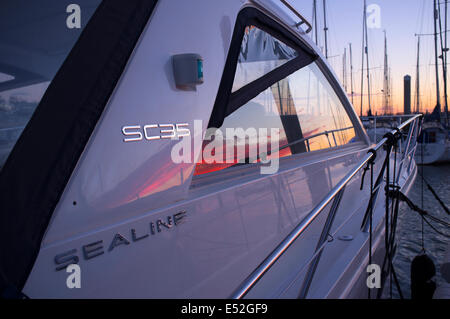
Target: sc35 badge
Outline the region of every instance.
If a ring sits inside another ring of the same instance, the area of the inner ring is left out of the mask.
[[[122,133],[125,137],[123,141],[126,142],[132,142],[145,140],[149,141],[163,139],[177,139],[183,137],[190,136],[191,134],[188,123],[180,123],[178,124],[149,124],[142,126],[143,125],[125,126],[122,127]]]

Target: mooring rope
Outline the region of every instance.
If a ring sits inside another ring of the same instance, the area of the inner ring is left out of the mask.
[[[422,252],[425,253],[424,234],[424,221],[422,218],[421,223],[421,238]],[[422,172],[421,176],[423,177],[424,175],[424,144],[424,140],[421,144],[421,168]],[[424,178],[421,179],[421,205],[422,211],[424,208]]]
[[[372,263],[373,229],[373,210],[374,188],[374,166],[377,154],[377,153],[373,148],[367,152],[374,154],[364,169],[363,174],[361,180],[361,185],[360,189],[363,190],[364,183],[366,172],[370,170],[370,188],[369,209],[368,207],[369,215],[369,260],[368,265],[371,265]],[[368,299],[371,299],[371,288],[368,288]]]
[[[388,195],[391,187],[396,187],[395,180],[397,177],[396,173],[393,174],[393,185],[390,181],[390,160],[392,151],[395,146],[394,163],[394,168],[396,171],[397,165],[397,142],[402,136],[401,132],[398,129],[395,134],[389,133],[383,137],[388,139],[385,145],[386,156],[377,179],[377,185],[380,178],[386,173],[385,200],[385,254],[382,267],[383,271],[382,278],[382,286],[378,291],[377,298],[380,299],[388,275],[390,279],[390,296],[392,299],[392,284],[394,281],[401,300],[403,296],[395,270],[393,263],[393,257],[395,249],[395,236],[398,213],[398,200],[392,203],[392,207],[390,209],[390,198]],[[372,217],[373,209],[372,205],[373,195],[373,179],[371,182],[371,196],[369,204],[368,214],[370,224],[369,225],[369,259],[371,260],[372,246],[371,248],[372,224]],[[362,178],[364,179],[365,172],[371,168],[366,167]],[[384,270],[387,263],[387,269],[385,272]],[[369,291],[369,298],[371,296]]]
[[[430,218],[429,219],[442,225],[450,228],[450,223],[448,223],[430,214],[430,213],[414,204],[408,197],[399,190],[395,189],[397,190],[392,190],[389,192],[389,196],[391,197],[395,196],[399,196],[399,199],[404,202],[414,211],[418,213],[419,213],[423,220],[425,222],[436,232],[445,237],[450,238],[450,236],[443,233],[436,229],[430,222],[426,217]]]
[[[423,171],[421,174],[419,171],[419,175],[421,175],[422,180],[427,186],[427,187],[444,210],[448,215],[450,215],[450,211],[448,207],[445,204],[440,198],[436,192],[432,187],[427,181],[423,175]]]

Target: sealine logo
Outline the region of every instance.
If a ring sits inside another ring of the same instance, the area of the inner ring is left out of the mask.
[[[183,222],[186,216],[186,211],[182,211],[176,214],[168,216],[164,219],[159,219],[148,224],[148,230],[138,233],[135,228],[128,231],[129,235],[124,235],[117,233],[109,240],[106,248],[104,240],[98,240],[82,246],[80,250],[81,250],[84,260],[89,260],[105,253],[104,251],[111,252],[121,246],[127,246],[135,242],[145,239],[147,239],[160,233],[164,230],[169,230]],[[55,256],[54,259],[56,266],[55,270],[59,271],[73,264],[78,264],[80,259],[78,249],[75,248],[62,253]],[[69,271],[72,272],[73,268]]]

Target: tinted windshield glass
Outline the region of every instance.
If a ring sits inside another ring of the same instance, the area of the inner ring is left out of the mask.
[[[0,66],[0,168],[2,167],[24,128],[27,124],[50,83],[72,48],[92,15],[100,3],[100,0],[80,0],[76,2],[65,0],[44,0],[36,1],[14,0],[1,0],[0,5]]]
[[[246,28],[241,46],[232,92],[234,92],[246,85],[275,69],[298,56],[298,52],[293,49],[264,31],[254,26],[250,26]]]

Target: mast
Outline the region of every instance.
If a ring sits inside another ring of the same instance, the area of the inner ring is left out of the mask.
[[[436,108],[438,111],[440,116],[441,107],[440,102],[439,76],[438,53],[437,23],[438,16],[437,5],[436,0],[434,0],[434,8],[433,6],[434,14],[434,32],[435,52],[435,61],[436,81]]]
[[[346,48],[344,48],[343,61],[343,72],[342,76],[343,86],[346,93],[347,95],[347,76],[346,72],[347,62],[346,64],[347,57],[347,53]]]
[[[353,67],[352,50],[352,45],[353,44],[349,43],[349,47],[350,61],[350,77],[351,95],[351,100],[353,106],[354,104],[354,96],[353,79]]]
[[[360,106],[360,114],[361,118],[363,116],[364,88],[364,55],[366,50],[365,43],[365,33],[366,13],[366,7],[364,2],[363,17],[362,44],[362,48],[361,53],[362,51],[361,64],[362,64],[361,69],[361,88],[360,93],[361,91]]]
[[[419,113],[421,112],[420,103],[420,35],[418,35],[417,50],[417,57],[416,76],[416,106],[415,113]]]
[[[384,48],[385,52],[384,57],[384,81],[383,86],[384,102],[384,115],[386,115],[390,113],[389,99],[389,75],[388,66],[387,45],[387,39],[386,32],[384,29],[384,36],[385,44]]]
[[[448,108],[447,101],[447,68],[446,51],[448,50],[444,44],[443,36],[442,36],[444,32],[442,29],[441,12],[441,4],[439,1],[438,4],[439,26],[440,41],[441,47],[441,56],[438,58],[442,59],[442,69],[443,73],[444,89],[444,101],[445,109],[446,111],[444,116],[445,120],[445,123],[447,123],[447,112]]]
[[[371,98],[370,77],[369,53],[368,48],[369,44],[368,39],[367,15],[367,11],[366,0],[364,0],[364,30],[366,42],[365,50],[366,56],[367,76],[367,81],[368,89],[367,87],[368,97],[368,104],[369,108],[368,115],[372,117]]]
[[[314,27],[315,43],[318,47],[318,30],[317,13],[317,0],[313,0],[313,23]]]
[[[448,8],[448,0],[445,0],[445,27],[444,31],[445,37],[445,46],[443,55],[444,61],[444,65],[445,71],[444,76],[445,104],[445,108],[446,126],[450,125],[449,124],[448,107],[447,81],[447,53],[449,50],[447,44],[447,34]]]
[[[394,92],[392,86],[393,84],[391,71],[391,67],[388,67],[388,99],[390,111],[393,116],[395,113],[394,107],[393,104],[392,92]]]
[[[327,40],[328,40],[327,36],[328,30],[327,24],[326,7],[326,0],[323,0],[323,4],[324,22],[324,30],[325,52],[325,56],[328,60],[328,45]]]

